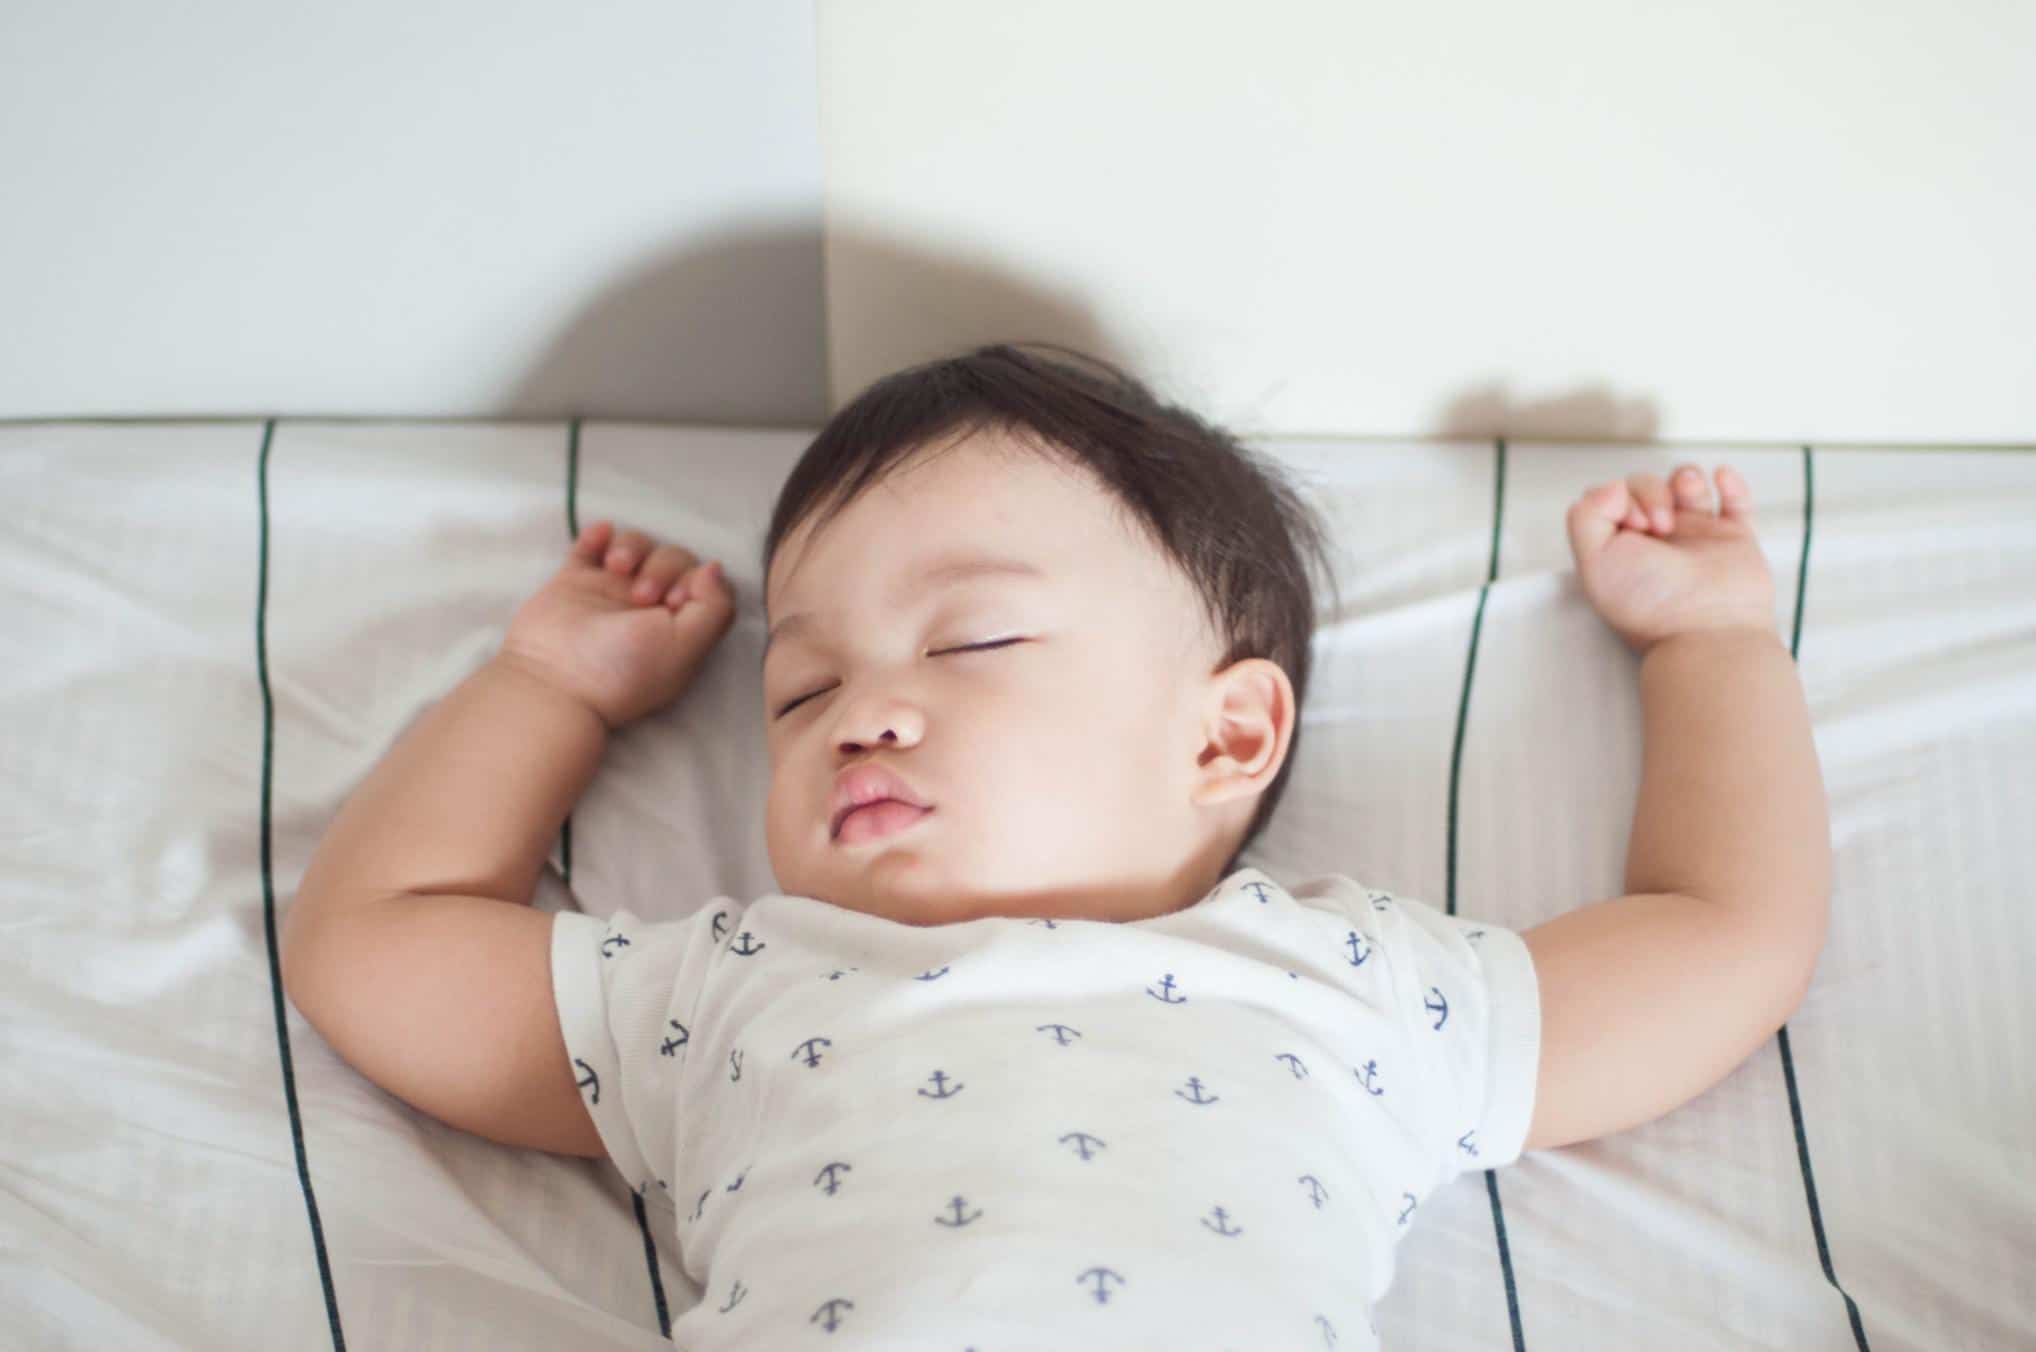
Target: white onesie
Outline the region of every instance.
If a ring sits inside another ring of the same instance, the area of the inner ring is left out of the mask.
[[[1394,1247],[1426,1196],[1461,1173],[1507,1165],[1520,1157],[1533,1106],[1540,1041],[1539,992],[1521,937],[1329,874],[1289,889],[1247,866],[1185,910],[1133,922],[995,917],[921,928],[797,896],[717,897],[680,922],[558,913],[550,952],[554,992],[570,1063],[610,1159],[637,1192],[673,1206],[683,1267],[705,1294],[671,1329],[679,1348],[1066,1349],[1376,1349],[1370,1310],[1392,1280]]]

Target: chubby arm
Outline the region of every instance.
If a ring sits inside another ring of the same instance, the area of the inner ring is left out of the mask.
[[[284,918],[280,955],[286,991],[301,1013],[353,1067],[389,1092],[450,1125],[507,1144],[598,1158],[605,1154],[571,1072],[552,994],[549,959],[553,916],[528,906],[550,842],[598,767],[609,731],[601,716],[505,653],[498,653],[410,726],[351,796],[319,844]]]
[[[1528,1151],[1585,1141],[1655,1119],[1702,1093],[1730,1073],[1794,1012],[1806,993],[1826,932],[1832,868],[1827,803],[1801,682],[1789,653],[1772,630],[1734,629],[1673,635],[1648,648],[1641,667],[1645,752],[1624,880],[1628,895],[1587,905],[1523,932],[1538,978],[1542,1012],[1541,1056]]]

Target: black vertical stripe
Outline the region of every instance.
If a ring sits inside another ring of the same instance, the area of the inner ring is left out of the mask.
[[[577,475],[580,420],[576,418],[570,422],[566,477],[566,519],[569,547],[576,541],[579,533],[577,523]],[[569,888],[572,873],[571,832],[572,820],[569,812],[561,828],[561,875]]]
[[[642,1192],[632,1192],[635,1215],[644,1244],[645,1257],[661,1333],[669,1340],[671,1336],[669,1312],[659,1270],[657,1252],[649,1227]]]
[[[671,1335],[669,1311],[661,1277],[654,1240],[650,1232],[642,1194],[632,1190],[635,1215],[643,1241],[647,1266],[660,1331],[668,1340]],[[570,421],[567,463],[566,516],[569,549],[578,538],[577,485],[581,419],[575,418]],[[561,828],[561,873],[566,886],[570,889],[572,872],[571,855],[571,816],[569,812]]]
[[[276,421],[272,418],[266,422],[258,460],[258,584],[255,637],[258,676],[263,702],[263,740],[260,815],[260,848],[264,919],[277,1044],[299,1181],[304,1199],[335,1352],[343,1352],[345,1346],[332,1275],[315,1194],[309,1175],[286,1016],[275,912],[272,861],[272,799],[274,732],[273,699],[268,676],[265,629],[268,547],[267,469]]]
[[[1805,1194],[1823,1274],[1845,1301],[1856,1346],[1863,1352],[1869,1347],[1858,1306],[1837,1280],[1831,1258],[1814,1181],[1811,1159],[1786,1022],[1777,1032],[1781,1062],[1787,1091]],[[1802,543],[1799,558],[1796,601],[1790,644],[1791,658],[1799,663],[1799,648],[1803,621],[1813,520],[1814,485],[1812,449],[1808,446],[1802,447],[1804,483]]]
[[[1503,518],[1506,469],[1506,444],[1502,438],[1496,440],[1494,503],[1487,578],[1481,586],[1473,622],[1460,702],[1451,762],[1446,851],[1446,914],[1456,915],[1456,871],[1458,806],[1461,763],[1469,702],[1487,596],[1499,570],[1500,535]],[[1514,1349],[1524,1352],[1524,1335],[1521,1323],[1516,1279],[1512,1266],[1496,1171],[1488,1168],[1485,1172]]]
[[[1786,1024],[1777,1033],[1806,1198],[1823,1274],[1845,1302],[1856,1345],[1863,1352],[1870,1352],[1858,1306],[1836,1277],[1821,1214]],[[1505,473],[1505,444],[1499,438],[1492,543],[1487,582],[1481,590],[1474,622],[1452,761],[1449,813],[1447,911],[1455,915],[1455,871],[1458,780],[1470,688],[1486,594],[1497,573]],[[1807,572],[1814,522],[1813,450],[1803,446],[1804,518],[1790,646],[1791,658],[1798,661],[1806,597]],[[1515,1283],[1495,1170],[1485,1171],[1516,1349],[1525,1350]]]

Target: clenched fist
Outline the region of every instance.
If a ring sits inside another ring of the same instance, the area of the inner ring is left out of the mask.
[[[557,573],[520,607],[497,654],[583,701],[613,731],[678,699],[710,652],[733,626],[736,600],[716,560],[701,564],[692,552],[674,545],[658,545],[641,531],[628,530],[614,536],[612,523],[604,519],[584,527]]]
[[[1567,528],[1581,588],[1599,615],[1640,655],[1665,637],[1693,630],[1751,628],[1774,634],[1774,584],[1752,524],[1752,497],[1745,480],[1727,464],[1715,474],[1723,508],[1714,508],[1711,490],[1697,465],[1678,466],[1667,482],[1655,474],[1636,474],[1590,488],[1568,509]]]

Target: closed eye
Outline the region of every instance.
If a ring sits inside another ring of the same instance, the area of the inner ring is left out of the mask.
[[[936,651],[928,656],[939,656],[955,653],[999,648],[1026,641],[1022,638],[1009,639],[968,645]],[[795,699],[778,710],[773,718],[780,718],[806,701],[826,692],[834,687],[823,687]]]

